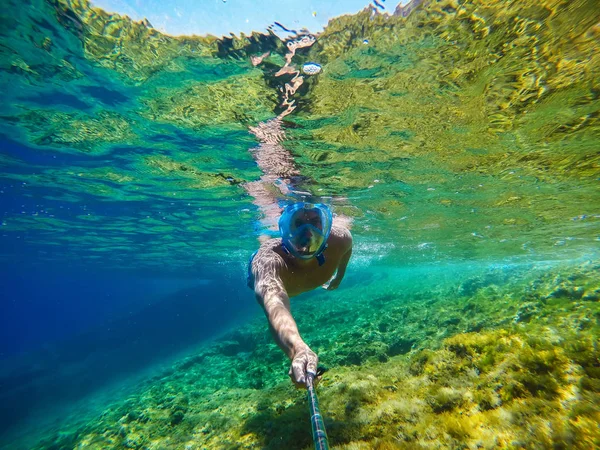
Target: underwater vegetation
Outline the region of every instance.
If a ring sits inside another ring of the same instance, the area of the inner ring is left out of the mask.
[[[352,283],[353,301],[348,301],[343,288],[329,299],[320,294],[293,305],[303,335],[329,369],[317,387],[332,449],[419,449],[474,448],[495,449],[534,448],[591,449],[600,446],[600,305],[599,262],[588,261],[573,265],[560,264],[515,267],[509,270],[488,269],[427,290],[401,283],[383,267],[371,268],[369,281]],[[75,418],[58,433],[45,436],[35,448],[233,449],[237,448],[308,449],[312,446],[305,392],[293,388],[286,375],[288,362],[272,342],[263,319],[235,330],[189,355],[142,384],[126,398],[112,402],[98,417]]]

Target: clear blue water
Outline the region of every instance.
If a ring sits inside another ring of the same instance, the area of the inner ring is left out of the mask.
[[[322,198],[351,223],[355,252],[339,291],[306,293],[292,302],[300,331],[330,369],[319,390],[332,444],[338,448],[585,448],[600,448],[597,425],[600,386],[598,380],[600,207],[598,138],[600,17],[595,2],[415,2],[392,17],[368,11],[332,21],[321,34],[282,39],[272,33],[226,38],[173,38],[129,19],[90,9],[86,2],[61,0],[8,1],[1,16],[0,79],[4,97],[0,110],[0,271],[2,278],[0,326],[0,448],[309,448],[311,443],[304,399],[287,380],[288,361],[271,340],[263,314],[246,285],[246,263],[263,235],[272,234],[279,206],[307,195]],[[317,62],[323,71],[310,76],[299,69],[307,62]],[[269,141],[270,133],[281,133],[281,142]]]

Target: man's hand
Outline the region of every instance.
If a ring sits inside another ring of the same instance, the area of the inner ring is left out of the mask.
[[[322,286],[323,289],[328,290],[334,290],[338,288],[341,282],[341,279],[333,278],[333,279],[323,285]]]
[[[292,363],[290,368],[289,375],[296,386],[297,387],[306,387],[306,375],[307,371],[317,374],[318,356],[305,344],[293,355]]]

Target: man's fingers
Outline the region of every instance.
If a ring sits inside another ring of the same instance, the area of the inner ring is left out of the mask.
[[[291,366],[288,373],[288,374],[292,382],[298,390],[305,387],[305,385],[306,384],[297,382],[293,371]]]
[[[292,363],[293,380],[297,383],[305,383],[305,371],[306,373],[305,364],[306,364],[305,360],[299,360],[301,361],[296,361]]]
[[[306,363],[306,368],[307,372],[310,372],[316,375],[317,371],[318,362],[318,358],[316,354],[312,353],[312,355],[309,355],[307,365]]]
[[[290,369],[289,374],[293,382],[297,385],[303,386],[306,384],[307,376],[307,371],[315,375],[317,374],[318,356],[307,347],[305,350],[297,354],[293,360]]]

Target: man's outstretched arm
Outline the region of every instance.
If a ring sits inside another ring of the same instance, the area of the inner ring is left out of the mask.
[[[263,308],[269,322],[270,329],[277,344],[288,356],[292,361],[289,375],[296,384],[305,384],[307,370],[316,373],[318,362],[318,357],[301,338],[295,321],[291,313],[289,298],[280,280],[276,276],[272,275],[256,279],[255,288],[256,299]]]

